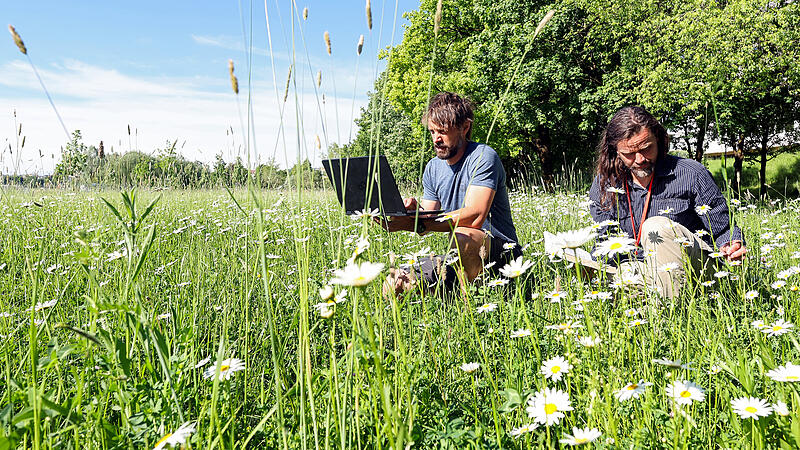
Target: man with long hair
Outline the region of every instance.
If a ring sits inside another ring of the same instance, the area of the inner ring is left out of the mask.
[[[629,106],[621,109],[614,115],[604,130],[597,148],[596,176],[589,193],[591,201],[590,211],[595,222],[617,222],[621,231],[634,241],[636,249],[633,260],[624,269],[636,268],[648,284],[654,285],[663,296],[671,298],[678,294],[688,268],[698,275],[708,266],[709,256],[723,256],[730,261],[739,261],[746,253],[742,232],[738,227],[731,227],[728,205],[710,173],[701,163],[668,154],[670,140],[666,130],[650,113],[640,106]]]
[[[444,210],[447,214],[436,219],[411,216],[394,218],[390,221],[377,219],[387,231],[415,231],[420,234],[432,232],[452,232],[451,247],[457,250],[458,261],[455,265],[442,256],[425,258],[408,269],[392,269],[384,285],[384,295],[401,293],[412,288],[420,281],[431,287],[442,284],[446,288],[452,288],[457,277],[463,282],[474,280],[489,263],[501,267],[512,258],[521,255],[512,218],[506,183],[506,174],[497,153],[489,146],[471,141],[473,118],[473,107],[470,101],[453,93],[443,92],[433,97],[422,120],[429,130],[436,155],[427,163],[422,177],[423,195],[421,199],[405,198],[405,206],[409,211]]]

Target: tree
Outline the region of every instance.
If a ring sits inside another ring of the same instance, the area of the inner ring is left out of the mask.
[[[61,160],[56,166],[54,172],[54,176],[59,177],[82,177],[87,172],[87,164],[89,157],[89,150],[82,141],[80,130],[75,130],[71,136],[71,140],[67,143],[66,147],[62,148]]]

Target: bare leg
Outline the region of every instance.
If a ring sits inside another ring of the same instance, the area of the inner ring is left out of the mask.
[[[455,231],[455,244],[459,250],[460,260],[463,267],[466,280],[470,282],[474,280],[483,270],[484,265],[490,254],[490,249],[491,242],[484,230],[464,227],[457,227]]]

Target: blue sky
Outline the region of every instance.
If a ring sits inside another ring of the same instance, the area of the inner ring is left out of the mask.
[[[384,66],[377,59],[378,49],[402,40],[403,12],[418,8],[417,0],[373,1],[373,31],[367,30],[364,0],[297,2],[293,21],[291,1],[266,0],[273,46],[269,49],[264,1],[240,2],[200,1],[79,2],[48,1],[26,2],[3,1],[0,5],[0,15],[19,32],[69,131],[80,129],[87,145],[104,141],[106,151],[124,152],[134,148],[150,153],[177,138],[179,151],[189,159],[210,162],[220,152],[228,162],[238,156],[247,159],[242,122],[246,124],[248,65],[243,26],[253,43],[251,78],[255,149],[251,155],[261,161],[273,159],[281,166],[294,164],[299,151],[319,166],[319,153],[314,149],[317,135],[325,148],[326,143],[345,142],[356,132],[350,121],[364,104],[377,72]],[[3,173],[51,173],[67,138],[24,56],[14,46],[10,33],[0,40],[0,135]],[[295,86],[286,105],[281,101],[293,53],[296,59]],[[233,59],[240,86],[238,100],[231,91],[227,60]],[[328,30],[332,40],[332,56],[328,57],[322,36]],[[365,47],[360,59],[356,54],[356,45],[360,34],[365,34]],[[26,139],[23,149],[16,133],[14,113]],[[322,86],[316,90],[314,85],[318,70],[322,70]],[[300,19],[304,7],[309,9],[308,21]]]

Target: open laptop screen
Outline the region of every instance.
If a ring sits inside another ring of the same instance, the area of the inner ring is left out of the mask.
[[[403,216],[407,215],[399,190],[385,155],[370,156],[323,160],[322,163],[327,175],[335,190],[339,201],[344,207],[347,214],[351,215],[366,208],[370,210],[378,209],[382,215],[393,216]]]

